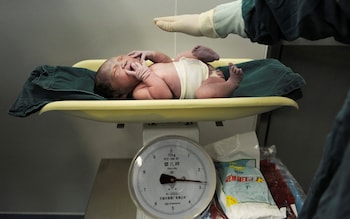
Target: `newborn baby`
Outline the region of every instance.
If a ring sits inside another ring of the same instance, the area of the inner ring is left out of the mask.
[[[154,51],[134,51],[126,55],[121,55],[107,59],[101,66],[97,72],[95,80],[95,92],[107,98],[114,99],[124,99],[128,98],[137,99],[175,99],[208,98],[228,97],[237,89],[243,77],[243,71],[231,63],[228,63],[230,72],[230,76],[226,81],[222,72],[216,69],[208,63],[219,59],[219,55],[209,48],[202,46],[197,46],[191,50],[180,53],[174,60],[162,53]],[[146,60],[153,62],[150,66],[147,66]]]

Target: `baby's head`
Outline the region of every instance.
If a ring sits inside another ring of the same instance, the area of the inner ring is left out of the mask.
[[[111,99],[126,99],[132,92],[132,91],[139,82],[135,77],[129,75],[125,72],[125,68],[126,69],[130,70],[130,66],[132,62],[138,61],[140,60],[124,55],[113,57],[108,59],[101,65],[96,74],[94,92],[106,98]]]

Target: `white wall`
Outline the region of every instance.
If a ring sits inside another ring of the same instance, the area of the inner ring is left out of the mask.
[[[228,1],[200,0],[195,1],[175,0],[153,0],[149,1],[139,0],[43,0],[0,0],[0,7],[0,58],[1,62],[0,123],[1,144],[0,149],[0,212],[33,212],[84,213],[95,175],[101,158],[132,157],[141,144],[141,124],[127,124],[125,129],[117,129],[115,124],[102,123],[80,119],[53,112],[39,116],[35,114],[27,118],[15,118],[7,114],[9,108],[16,98],[29,74],[36,66],[44,64],[53,65],[71,65],[79,60],[93,58],[104,58],[138,49],[148,49],[162,51],[172,56],[181,51],[200,44],[214,48],[223,57],[250,58],[263,58],[265,54],[265,47],[252,43],[248,40],[233,36],[223,39],[211,39],[190,37],[183,34],[167,33],[160,30],[153,24],[152,17],[201,12]],[[216,128],[210,123],[201,123],[201,143],[205,144],[236,133],[240,130],[249,132],[252,128],[255,119],[251,119],[225,122],[225,126]]]

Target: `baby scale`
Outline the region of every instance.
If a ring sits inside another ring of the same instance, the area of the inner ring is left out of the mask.
[[[283,106],[299,107],[294,100],[284,97],[249,97],[245,98],[186,99],[182,100],[135,100],[59,101],[50,103],[44,106],[40,113],[51,111],[62,111],[78,117],[104,122],[127,123],[143,123],[143,146],[132,160],[102,160],[88,206],[85,218],[130,218],[130,216],[138,218],[198,218],[206,210],[214,195],[216,184],[216,175],[214,165],[210,157],[199,143],[199,130],[196,122],[203,121],[220,121],[237,119],[270,111]],[[105,60],[86,60],[76,63],[74,67],[83,67],[96,71]],[[229,62],[236,63],[250,61],[246,59],[221,59],[211,64],[215,67],[224,65]],[[121,169],[127,170],[121,173]]]

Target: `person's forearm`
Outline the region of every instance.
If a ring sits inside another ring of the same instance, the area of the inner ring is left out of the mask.
[[[180,32],[191,35],[196,36],[204,36],[212,38],[225,38],[229,34],[237,34],[242,37],[246,37],[244,20],[242,16],[242,0],[235,0],[235,1],[219,5],[214,8],[204,12],[197,14],[183,15],[179,15],[167,17],[159,17],[154,19],[155,24],[160,28],[166,31],[173,32]]]
[[[223,4],[216,6],[214,11],[213,18],[213,26],[215,31],[218,35],[219,37],[223,38],[227,37],[228,34],[237,34],[241,36],[242,37],[246,37],[244,20],[242,14],[242,0],[237,0],[232,2],[231,2],[224,4]]]

